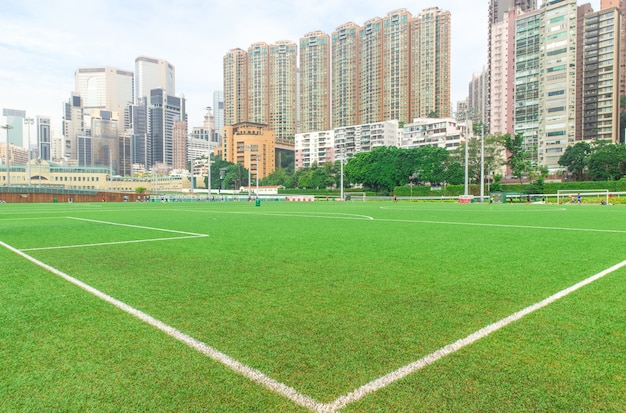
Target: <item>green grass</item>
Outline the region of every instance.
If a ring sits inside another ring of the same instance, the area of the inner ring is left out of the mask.
[[[324,404],[624,260],[625,208],[582,205],[462,205],[446,203],[337,202],[293,203],[263,202],[260,208],[250,203],[180,204],[108,204],[0,205],[0,241],[18,249],[25,249],[183,237],[187,235],[152,230],[148,227],[203,234],[209,237],[24,251],[29,255],[160,320]],[[253,382],[2,247],[0,279],[0,411],[307,411],[289,400]],[[626,405],[626,358],[623,354],[626,333],[625,270],[621,269],[545,308],[341,410],[350,411],[622,411]],[[132,225],[116,226],[68,218],[80,218]]]

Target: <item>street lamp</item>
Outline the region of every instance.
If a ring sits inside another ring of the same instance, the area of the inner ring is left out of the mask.
[[[211,198],[211,155],[210,136],[207,140],[208,149],[207,150],[207,171],[208,169],[207,178],[207,202],[209,202]]]
[[[9,134],[9,130],[13,128],[14,127],[8,124],[6,125],[0,125],[0,129],[1,128],[6,130],[6,166],[7,170],[6,174],[7,178],[7,187],[10,186],[10,161]]]
[[[29,117],[24,119],[24,124],[28,126],[28,169],[27,167],[28,175],[28,183],[30,187],[31,185],[31,167],[30,163],[31,159],[31,141],[30,126],[34,124],[34,119]]]

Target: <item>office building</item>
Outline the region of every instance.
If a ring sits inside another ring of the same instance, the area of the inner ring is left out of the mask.
[[[253,180],[256,178],[261,179],[272,173],[275,169],[275,152],[276,148],[275,143],[276,139],[272,131],[270,131],[267,125],[250,122],[245,122],[237,124],[225,126],[222,144],[222,158],[226,161],[243,165],[246,169],[250,170]],[[238,184],[239,187],[244,185],[243,178]]]
[[[169,96],[176,96],[175,85],[175,67],[166,60],[142,56],[135,58],[135,66],[134,103],[138,103],[141,98],[149,98],[151,90],[160,88],[164,90]]]
[[[184,98],[167,95],[166,91],[162,89],[154,89],[150,91],[150,100],[148,108],[148,116],[149,128],[146,149],[146,156],[147,160],[146,167],[150,168],[158,164],[172,168],[174,161],[174,135],[174,125],[176,121],[181,120],[186,122],[187,118]]]
[[[214,117],[215,131],[217,135],[218,141],[216,142],[221,142],[222,130],[224,126],[224,95],[223,91],[219,90],[213,92],[213,106],[212,106]]]
[[[24,148],[26,148],[27,144],[24,139],[24,128],[28,125],[25,125],[26,112],[22,110],[9,109],[5,108],[3,110],[3,115],[6,119],[6,123],[11,129],[6,130],[9,144]],[[6,145],[6,141],[4,138],[3,140]]]
[[[50,117],[44,116],[36,116],[37,140],[37,160],[44,160],[48,161],[52,159],[52,148],[51,127],[51,123]]]

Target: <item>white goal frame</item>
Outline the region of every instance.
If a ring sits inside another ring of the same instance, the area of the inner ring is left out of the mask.
[[[354,202],[355,201],[366,201],[366,192],[345,192],[343,197],[348,196],[350,197],[350,201]]]
[[[609,205],[609,189],[590,189],[588,190],[557,190],[557,204],[565,203],[569,202],[578,203],[577,197],[580,193],[582,199],[583,196],[596,196],[604,199],[605,205]],[[567,197],[565,202],[561,202],[561,197]]]

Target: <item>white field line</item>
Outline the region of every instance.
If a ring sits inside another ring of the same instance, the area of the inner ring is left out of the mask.
[[[118,223],[96,220],[74,217],[70,217],[66,217],[69,219],[82,221],[110,225],[127,227],[134,228],[145,229],[164,232],[174,233],[195,236],[206,236],[205,234],[201,234],[167,229],[151,227],[135,225]]]
[[[626,266],[626,260],[582,281],[522,310],[508,316],[475,332],[464,338],[445,346],[422,358],[358,388],[351,392],[324,406],[319,412],[333,412],[359,400],[370,394],[390,385],[395,382],[471,344],[540,309],[549,305],[591,283]]]
[[[49,250],[62,249],[81,248],[101,246],[126,244],[137,243],[153,242],[164,241],[179,240],[199,238],[208,237],[208,235],[198,234],[200,235],[188,236],[177,237],[163,238],[159,238],[139,240],[120,241],[114,242],[108,242],[88,244],[83,244],[60,246],[47,247],[33,248],[26,248],[20,250],[22,251],[38,251]]]
[[[577,231],[588,232],[611,233],[616,233],[625,234],[626,230],[599,229],[587,228],[563,227],[536,226],[530,225],[495,224],[489,223],[477,223],[465,222],[443,221],[417,220],[393,219],[375,219],[375,221],[393,222],[416,223],[428,224],[445,225],[472,226],[492,227],[503,228],[528,229],[553,230],[564,231]]]
[[[315,218],[332,219],[357,220],[374,220],[376,218],[366,215],[343,213],[321,212],[312,212],[288,213],[274,212],[276,213],[268,212],[267,213],[261,212],[237,211],[200,210],[195,210],[191,211],[185,210],[187,212],[206,213],[240,215],[272,216],[293,217]]]
[[[247,378],[291,400],[297,404],[312,411],[322,411],[323,404],[309,397],[298,392],[294,389],[267,376],[261,372],[246,365],[202,342],[188,335],[137,309],[126,304],[55,268],[44,263],[1,241],[0,245],[44,269],[60,277],[93,295],[168,335],[229,368]]]

